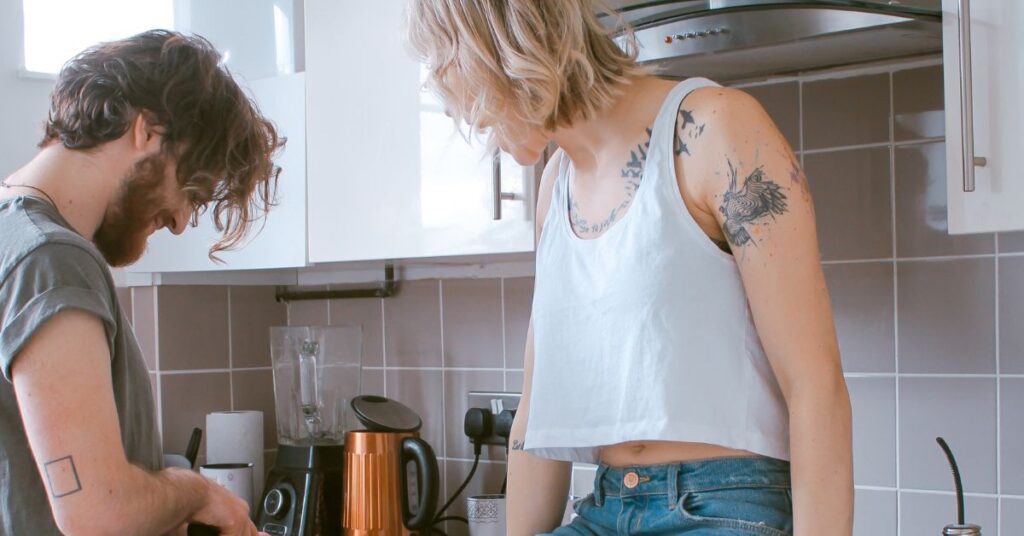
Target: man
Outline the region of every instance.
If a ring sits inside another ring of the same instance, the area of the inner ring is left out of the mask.
[[[165,226],[177,235],[211,203],[222,238],[210,253],[234,247],[271,202],[278,171],[271,158],[283,142],[219,63],[219,54],[206,40],[166,31],[150,31],[124,40],[96,45],[68,62],[58,77],[44,136],[37,156],[2,182],[0,192],[0,475],[0,535],[147,535],[181,531],[186,523],[207,523],[230,535],[257,535],[245,502],[203,477],[186,470],[164,469],[148,373],[135,339],[119,306],[108,265],[121,266],[135,262],[144,252],[148,236]]]

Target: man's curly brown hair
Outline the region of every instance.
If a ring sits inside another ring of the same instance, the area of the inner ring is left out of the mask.
[[[211,259],[218,252],[234,248],[246,237],[250,228],[273,205],[280,168],[273,163],[274,153],[285,144],[272,123],[261,115],[259,110],[220,63],[220,54],[205,38],[163,30],[152,30],[121,40],[102,43],[85,50],[65,64],[58,76],[41,147],[59,141],[67,149],[87,150],[123,136],[139,113],[163,129],[162,155],[177,165],[177,181],[194,206],[193,221],[212,203],[215,226],[223,237],[210,249]]]

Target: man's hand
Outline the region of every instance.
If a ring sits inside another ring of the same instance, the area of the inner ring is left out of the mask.
[[[221,535],[236,536],[253,536],[260,534],[250,519],[249,507],[247,503],[213,481],[206,478],[207,488],[203,505],[192,517],[190,521],[215,527],[219,529]]]

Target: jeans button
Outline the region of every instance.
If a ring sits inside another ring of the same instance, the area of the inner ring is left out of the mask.
[[[636,472],[630,471],[624,475],[623,483],[627,488],[632,489],[638,485],[639,481],[639,477]]]

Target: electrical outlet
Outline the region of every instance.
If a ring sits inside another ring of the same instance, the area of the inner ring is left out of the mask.
[[[467,396],[469,408],[482,408],[490,411],[495,418],[504,410],[513,410],[518,408],[521,394],[514,392],[480,391],[470,391]],[[482,444],[505,446],[505,439],[492,433]]]

